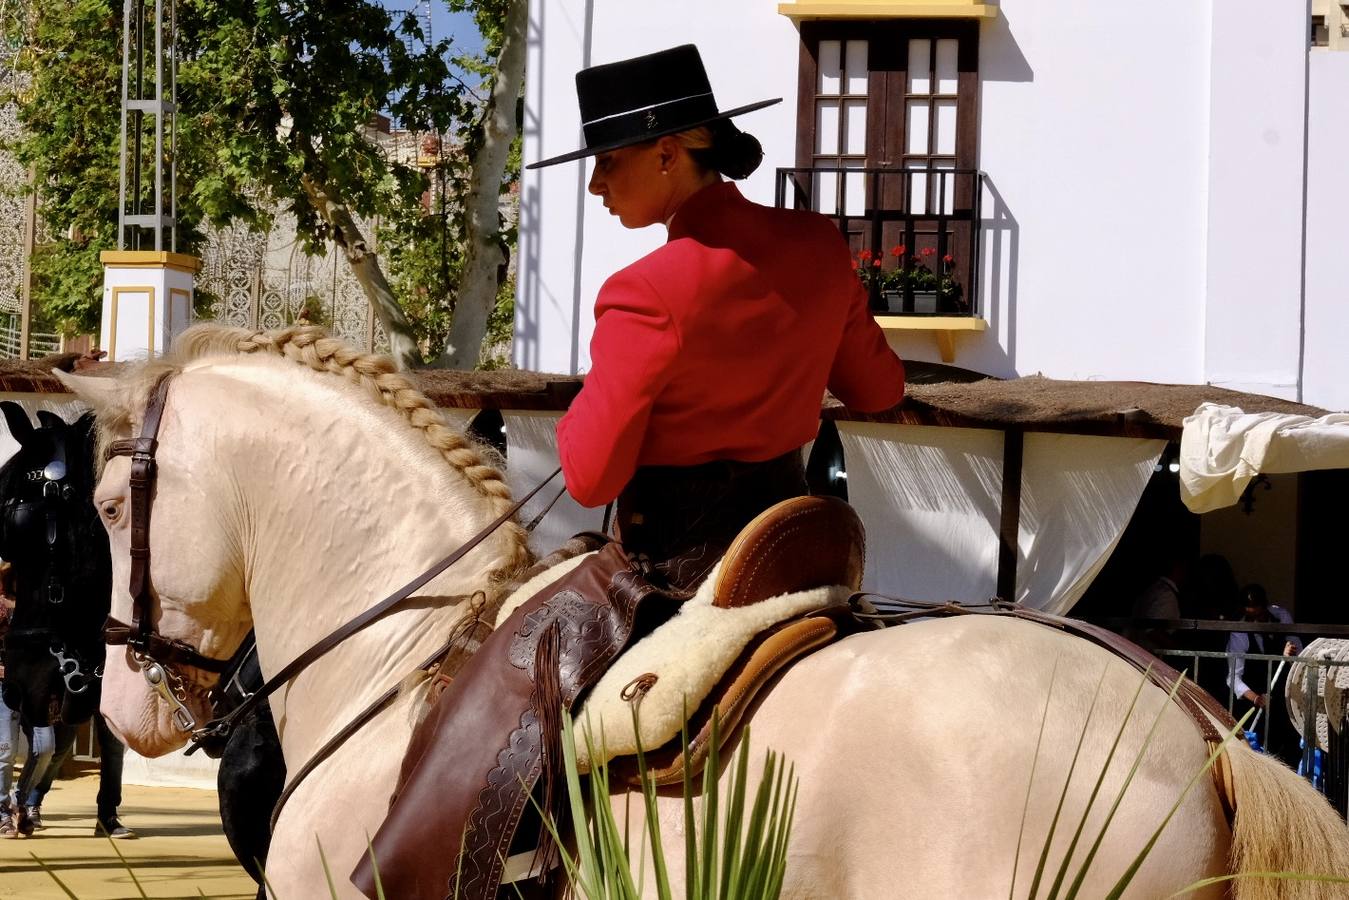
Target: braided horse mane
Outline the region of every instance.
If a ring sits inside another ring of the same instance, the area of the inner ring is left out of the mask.
[[[100,408],[98,460],[104,459],[104,448],[116,435],[130,433],[144,409],[150,390],[163,373],[180,371],[189,363],[212,356],[261,354],[283,357],[312,370],[337,376],[364,389],[374,400],[399,412],[481,496],[489,501],[494,516],[504,513],[512,503],[509,489],[499,469],[490,462],[490,452],[450,426],[432,401],[395,368],[389,357],[361,351],[345,341],[330,336],[319,326],[295,326],[273,331],[258,331],[206,323],[187,328],[175,341],[168,355],[139,364],[127,375],[117,378],[123,392],[113,408]],[[524,530],[513,520],[499,528],[503,538],[503,565],[491,574],[492,581],[500,584],[531,561]]]

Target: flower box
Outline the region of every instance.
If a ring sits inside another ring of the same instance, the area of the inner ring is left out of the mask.
[[[934,314],[938,311],[937,307],[938,299],[937,291],[914,290],[912,294],[913,298],[913,307],[911,311],[905,311],[904,306],[904,295],[902,290],[883,290],[882,295],[888,313],[901,314],[906,312],[911,312],[915,314]]]

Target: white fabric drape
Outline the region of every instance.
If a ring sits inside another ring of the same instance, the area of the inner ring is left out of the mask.
[[[1190,510],[1199,514],[1235,504],[1252,478],[1261,473],[1274,474],[1349,467],[1349,413],[1332,413],[1319,418],[1275,413],[1244,413],[1240,408],[1204,402],[1192,416],[1185,418],[1180,453],[1180,480],[1182,500]]]
[[[982,601],[996,590],[999,524],[1001,511],[1003,434],[993,430],[855,423],[838,423],[847,465],[849,497],[867,526],[868,544],[865,586],[880,593],[922,600]],[[1164,446],[1162,441],[1034,433],[1025,435],[1016,600],[1053,613],[1066,612],[1080,598],[1123,533]]]
[[[508,449],[507,479],[513,495],[519,498],[560,465],[555,430],[562,413],[547,412],[509,411],[503,413]],[[558,548],[572,535],[582,531],[600,529],[603,522],[603,508],[588,509],[579,505],[570,495],[564,495],[531,535],[530,548],[538,555],[544,555]],[[522,523],[528,523],[564,485],[560,474],[524,507],[519,518]]]

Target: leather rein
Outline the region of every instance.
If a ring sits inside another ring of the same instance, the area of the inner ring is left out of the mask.
[[[369,609],[340,626],[305,650],[225,716],[217,717],[199,728],[186,703],[186,683],[175,667],[186,666],[221,674],[228,669],[232,660],[207,657],[188,643],[161,635],[152,624],[153,589],[150,577],[151,554],[149,544],[150,513],[157,472],[158,433],[172,375],[166,372],[152,388],[139,437],[110,443],[106,457],[129,456],[133,462],[130,483],[131,521],[131,567],[129,587],[133,602],[133,622],[131,626],[109,617],[103,634],[108,645],[127,645],[147,682],[169,705],[179,730],[191,733],[193,753],[207,737],[223,738],[265,699],[351,635],[374,623],[470,552],[508,521],[561,471],[560,466],[463,545]],[[401,691],[401,683],[379,697],[322,747],[288,784],[275,812],[303,778]],[[418,670],[426,669],[443,657],[462,636],[459,629]],[[560,497],[562,490],[526,528],[529,532]]]

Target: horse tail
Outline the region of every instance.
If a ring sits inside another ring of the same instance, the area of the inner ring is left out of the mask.
[[[1230,866],[1232,874],[1280,872],[1349,877],[1349,828],[1327,801],[1309,783],[1273,757],[1256,752],[1244,743],[1229,743],[1226,753],[1231,769],[1235,811]],[[1254,877],[1234,879],[1233,900],[1310,900],[1343,895],[1344,886],[1311,881]]]

